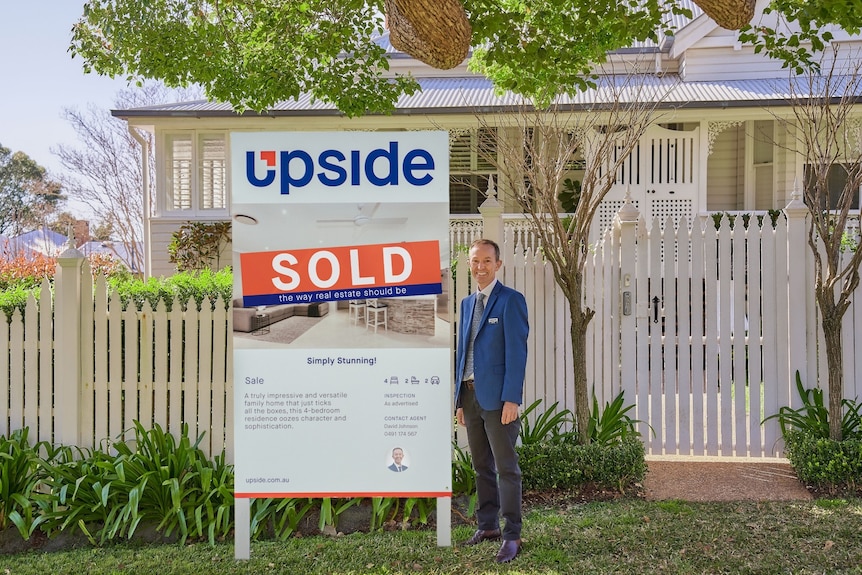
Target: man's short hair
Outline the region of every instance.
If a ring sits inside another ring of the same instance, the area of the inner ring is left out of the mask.
[[[476,246],[483,245],[489,245],[493,247],[495,252],[495,261],[500,261],[500,249],[498,244],[494,241],[489,239],[484,238],[480,238],[475,240],[471,243],[470,248],[471,249]]]

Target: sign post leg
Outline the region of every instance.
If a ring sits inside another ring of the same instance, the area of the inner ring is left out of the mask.
[[[452,545],[451,532],[451,497],[437,497],[437,543],[438,547],[449,547]]]
[[[234,503],[235,507],[235,560],[250,560],[250,498],[236,498]]]

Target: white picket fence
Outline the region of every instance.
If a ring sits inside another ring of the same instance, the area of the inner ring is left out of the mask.
[[[31,439],[93,448],[109,440],[134,438],[133,421],[140,421],[148,429],[155,423],[178,437],[185,424],[192,439],[204,434],[200,447],[209,455],[218,455],[224,448],[232,461],[232,329],[230,317],[221,298],[213,306],[206,300],[199,312],[193,299],[183,311],[183,302],[174,301],[169,312],[162,301],[154,311],[147,302],[140,311],[131,306],[123,310],[118,295],[108,291],[104,277],[97,277],[95,287],[86,261],[77,261],[78,268],[61,269],[56,281],[56,297],[52,303],[50,286],[44,281],[39,304],[31,297],[23,315],[16,310],[9,323],[0,320],[0,341],[8,342],[8,353],[0,354],[0,373],[7,374],[9,384],[0,386],[0,435],[29,426]],[[72,313],[63,313],[64,295],[73,292]]]
[[[586,304],[597,311],[589,330],[588,376],[602,405],[623,390],[627,403],[634,403],[648,453],[772,457],[783,455],[777,421],[760,422],[783,405],[799,405],[792,377],[798,369],[807,388],[825,381],[825,361],[811,286],[812,265],[806,241],[804,211],[789,211],[776,228],[714,226],[679,222],[620,221],[594,247],[588,267]],[[0,374],[9,381],[0,384],[0,435],[27,426],[35,439],[91,448],[116,437],[129,437],[135,419],[146,427],[156,423],[175,435],[187,424],[192,437],[204,432],[203,450],[212,456],[224,450],[232,462],[232,322],[223,302],[180,305],[122,310],[117,295],[109,293],[103,278],[93,281],[84,260],[60,258],[53,301],[46,282],[40,301],[30,300],[23,315],[17,311],[8,322],[0,321],[0,340],[7,344],[0,356]],[[485,229],[502,229],[503,266],[501,280],[526,294],[531,322],[525,406],[537,399],[574,411],[568,306],[526,225],[473,220],[453,224],[451,240],[456,266],[450,293],[457,328],[457,302],[470,291],[464,247]],[[862,345],[862,300],[848,311],[845,323],[845,397],[862,397],[862,361],[855,360]]]
[[[794,382],[797,369],[806,387],[827,386],[825,355],[812,288],[813,262],[806,240],[805,209],[789,211],[775,226],[739,225],[731,229],[726,218],[717,230],[711,217],[688,221],[619,222],[595,245],[587,269],[586,305],[597,311],[589,329],[588,379],[602,405],[623,391],[627,403],[634,403],[641,433],[649,454],[775,457],[784,455],[777,420],[761,421],[784,405],[801,406]],[[575,410],[568,305],[539,249],[523,248],[523,229],[504,226],[502,281],[526,294],[530,317],[529,362],[524,405],[541,398],[545,407],[559,401],[559,409]],[[862,289],[857,291],[844,323],[845,398],[862,398],[862,361],[855,359],[862,348]],[[482,234],[482,227],[461,225],[458,237],[450,236],[453,245],[466,244]],[[461,248],[455,276],[460,279],[469,276],[465,252]],[[451,292],[456,302],[469,293],[467,282],[458,281]]]

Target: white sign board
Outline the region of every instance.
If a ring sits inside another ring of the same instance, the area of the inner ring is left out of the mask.
[[[449,497],[451,493],[451,305],[444,290],[448,287],[448,138],[445,132],[381,132],[277,133],[232,133],[231,154],[234,271],[234,390],[236,499],[259,497]]]

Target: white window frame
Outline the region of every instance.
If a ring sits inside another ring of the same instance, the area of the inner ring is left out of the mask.
[[[224,131],[206,130],[170,130],[162,133],[159,139],[161,151],[158,155],[157,172],[159,176],[156,210],[158,217],[184,219],[197,218],[204,219],[229,218],[230,200],[230,161],[228,133]],[[223,143],[224,154],[221,167],[216,168],[216,180],[220,179],[223,192],[221,205],[212,208],[206,205],[208,199],[203,192],[203,185],[211,175],[205,172],[204,147],[203,142],[208,139],[220,139]],[[175,207],[173,177],[174,141],[186,140],[191,142],[191,156],[188,160],[189,168],[185,176],[188,180],[188,196],[184,207]]]

